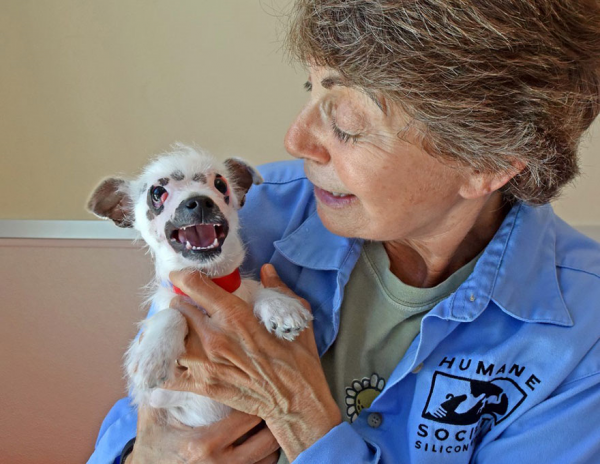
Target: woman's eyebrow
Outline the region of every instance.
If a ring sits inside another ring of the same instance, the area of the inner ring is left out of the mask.
[[[377,106],[386,116],[387,114],[386,108],[384,105],[376,96],[375,94],[364,89],[361,89]]]
[[[321,84],[325,89],[329,89],[334,86],[355,87],[348,84],[342,77],[338,76],[328,76],[321,80]],[[387,114],[381,101],[377,98],[375,94],[363,88],[356,87],[361,91],[367,95],[377,106],[384,114]]]
[[[337,76],[327,76],[321,80],[321,84],[325,89],[329,89],[335,85],[340,86],[344,86],[348,87],[348,85],[341,77]]]
[[[329,89],[336,85],[340,86],[349,87],[353,87],[346,83],[341,77],[337,76],[328,76],[321,80],[321,84],[325,89]],[[385,115],[387,115],[387,109],[385,105],[379,100],[375,94],[367,90],[362,88],[357,88],[368,96]],[[306,82],[304,84],[304,88],[308,91],[312,90],[312,80],[309,74]]]

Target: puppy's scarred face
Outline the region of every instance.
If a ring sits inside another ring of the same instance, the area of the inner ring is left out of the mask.
[[[178,150],[162,156],[146,167],[140,178],[128,182],[121,179],[107,179],[97,188],[87,207],[98,216],[109,218],[122,227],[133,227],[138,230],[154,254],[158,274],[164,278],[172,270],[194,267],[216,276],[224,269],[235,265],[242,247],[238,232],[238,218],[237,211],[243,204],[245,195],[250,186],[262,182],[260,175],[243,161],[236,159],[230,159],[221,164],[208,154],[182,145],[177,145]]]
[[[169,273],[174,270],[199,271],[210,278],[217,279],[238,297],[253,305],[254,313],[267,330],[281,339],[292,340],[309,324],[312,316],[300,301],[275,289],[262,287],[258,281],[240,275],[239,267],[246,256],[239,235],[238,213],[251,186],[262,182],[260,175],[240,159],[229,159],[221,163],[208,154],[182,145],[176,145],[176,151],[161,156],[147,166],[137,179],[129,181],[118,178],[108,178],[94,190],[87,207],[98,216],[112,220],[120,227],[132,227],[138,230],[152,252],[156,268],[156,279],[146,288],[152,288],[153,295],[150,300],[155,311],[142,325],[142,334],[131,342],[125,361],[129,389],[133,404],[165,411],[159,416],[169,424],[173,420],[191,427],[205,426],[225,418],[231,409],[208,398],[185,392],[176,392],[162,388],[166,382],[174,379],[174,368],[186,351],[185,340],[189,331],[186,319],[180,312],[169,307],[174,296],[181,292],[169,282]]]
[[[179,203],[165,224],[163,235],[175,252],[179,253],[185,258],[199,261],[214,258],[221,253],[223,245],[229,232],[229,226],[226,216],[227,211],[223,212],[217,203],[216,197],[222,196],[222,200],[226,206],[230,207],[230,197],[231,193],[226,179],[219,173],[214,174],[213,188],[216,192],[209,192],[207,175],[203,173],[195,173],[192,177],[192,182],[198,184],[198,188],[195,193],[193,187],[189,190],[189,195]],[[170,198],[169,191],[183,188],[181,182],[185,180],[185,175],[180,171],[176,171],[171,177],[158,179],[157,184],[151,185],[147,192],[148,220],[153,221],[162,213],[168,203],[174,203]],[[172,178],[175,182],[170,182]]]
[[[224,213],[210,196],[202,195],[197,195],[184,200],[177,208],[172,218],[166,223],[164,233],[173,249],[189,259],[196,259],[200,260],[213,257],[220,253],[229,231],[229,225]],[[228,206],[229,198],[225,197],[224,201]]]

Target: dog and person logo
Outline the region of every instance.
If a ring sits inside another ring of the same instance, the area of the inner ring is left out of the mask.
[[[471,452],[473,447],[485,433],[508,418],[518,408],[541,381],[533,374],[526,375],[526,366],[515,364],[499,364],[478,360],[444,357],[433,374],[427,399],[421,414],[422,421],[418,425],[414,445],[417,450],[441,454],[449,454]]]

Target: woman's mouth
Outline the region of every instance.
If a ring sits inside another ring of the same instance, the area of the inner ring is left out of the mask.
[[[315,195],[319,201],[329,207],[338,209],[343,208],[355,202],[357,199],[355,195],[335,192],[328,191],[320,188],[321,187],[314,186]]]

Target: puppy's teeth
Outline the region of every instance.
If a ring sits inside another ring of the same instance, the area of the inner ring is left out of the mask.
[[[219,244],[218,240],[216,237],[212,245],[210,246],[213,247],[217,247]]]
[[[193,248],[189,241],[187,242],[186,243],[186,249],[190,250],[191,249]]]

